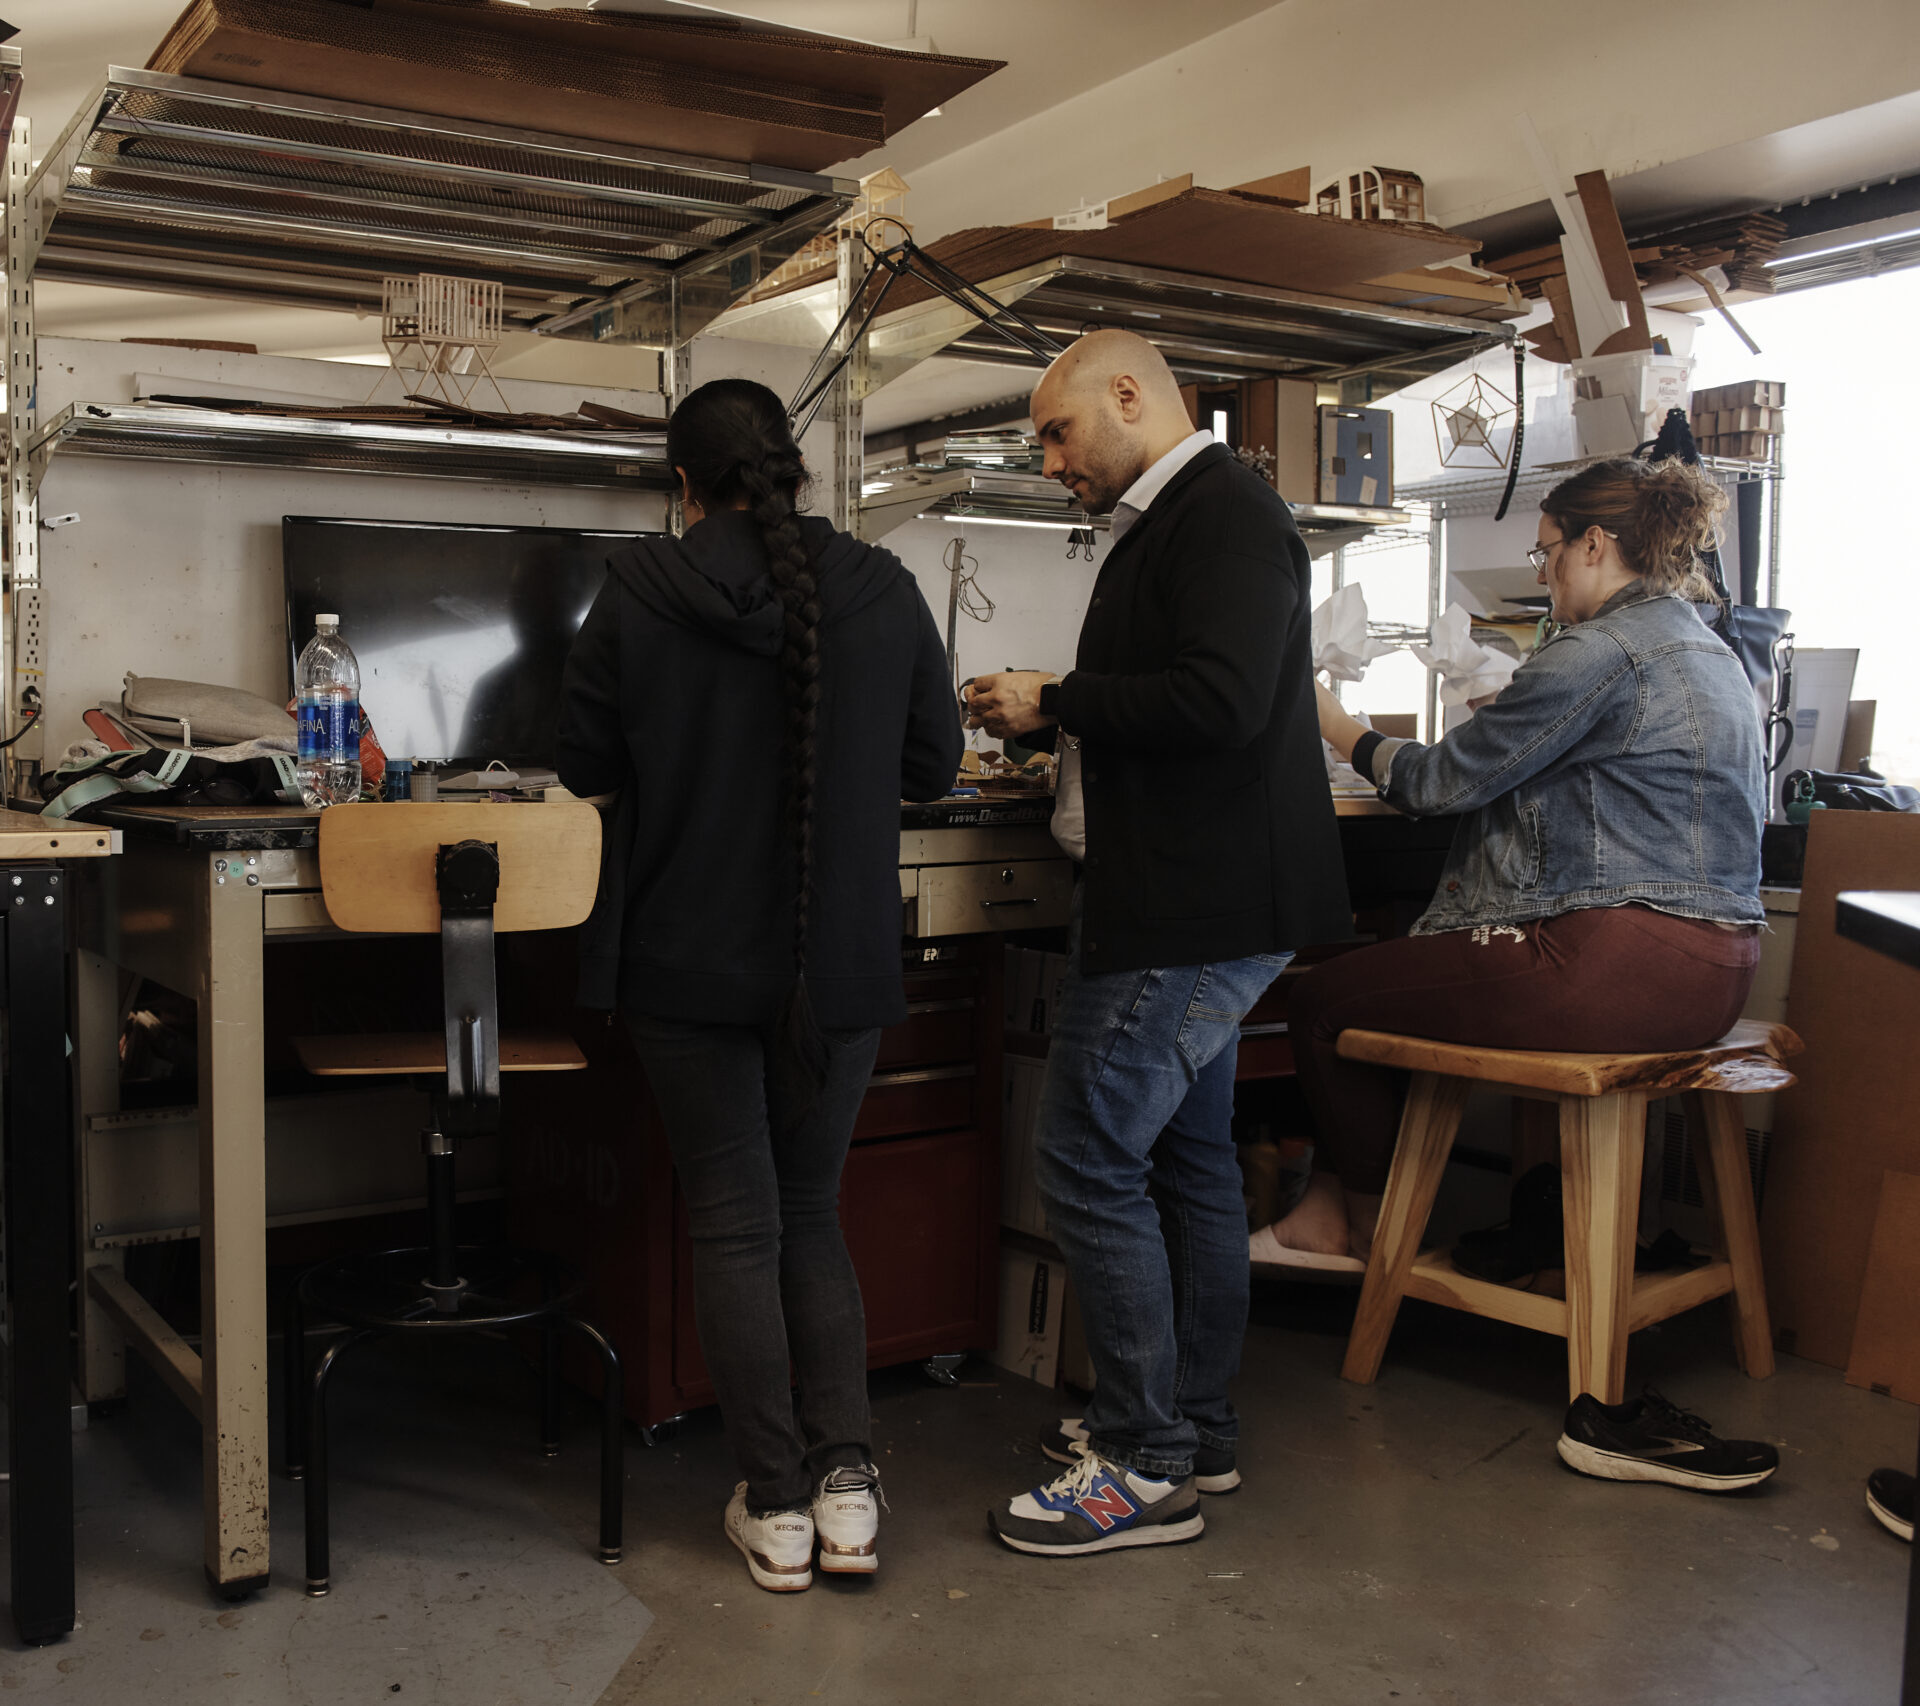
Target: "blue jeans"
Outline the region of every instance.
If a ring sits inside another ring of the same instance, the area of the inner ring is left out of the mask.
[[[1153,1476],[1187,1476],[1197,1444],[1232,1450],[1239,1426],[1226,1390],[1238,1367],[1247,1314],[1249,1270],[1243,1185],[1230,1133],[1239,1023],[1293,956],[1284,952],[1216,963],[1088,975],[1081,970],[1079,906],[1075,905],[1066,978],[1054,1022],[1040,1116],[1035,1168],[1053,1236],[1064,1254],[1079,1301],[1097,1384],[1083,1419],[1093,1446],[1108,1459]]]

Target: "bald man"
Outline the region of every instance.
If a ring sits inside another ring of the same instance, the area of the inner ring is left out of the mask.
[[[1031,400],[1046,467],[1092,514],[1112,513],[1112,536],[1081,631],[1076,668],[1063,678],[1022,671],[978,678],[970,687],[971,719],[992,734],[1056,748],[1061,762],[1053,832],[1079,866],[1067,979],[1054,1020],[1038,1133],[1037,1171],[1052,1233],[1068,1260],[1098,1381],[1084,1417],[1065,1419],[1041,1444],[1067,1471],[990,1512],[992,1527],[1011,1548],[1038,1555],[1070,1555],[1193,1539],[1205,1528],[1199,1497],[1237,1488],[1237,1420],[1227,1389],[1238,1367],[1248,1301],[1248,1233],[1230,1126],[1239,1023],[1300,946],[1351,935],[1351,916],[1320,744],[1309,656],[1309,558],[1281,496],[1205,431],[1194,432],[1174,377],[1154,347],[1130,333],[1103,330],[1079,340],[1047,370]]]

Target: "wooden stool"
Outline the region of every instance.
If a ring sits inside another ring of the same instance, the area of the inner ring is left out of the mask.
[[[1796,1081],[1780,1062],[1803,1047],[1789,1028],[1744,1021],[1709,1048],[1670,1054],[1577,1054],[1501,1050],[1363,1030],[1343,1031],[1336,1047],[1343,1058],[1412,1071],[1413,1077],[1342,1373],[1362,1385],[1375,1380],[1401,1300],[1405,1295],[1565,1337],[1571,1397],[1586,1392],[1609,1404],[1623,1398],[1628,1333],[1731,1293],[1736,1355],[1750,1377],[1771,1375],[1773,1355],[1739,1096],[1782,1090]],[[1557,1102],[1565,1220],[1566,1301],[1458,1273],[1445,1253],[1417,1253],[1472,1084],[1478,1081],[1517,1096]],[[1634,1267],[1647,1104],[1651,1097],[1684,1093],[1701,1183],[1714,1227],[1714,1260],[1696,1269],[1636,1277]]]

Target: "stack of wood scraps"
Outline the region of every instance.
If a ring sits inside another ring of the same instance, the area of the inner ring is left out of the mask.
[[[1691,406],[1691,426],[1699,451],[1708,455],[1759,462],[1773,461],[1779,437],[1784,432],[1784,382],[1755,380],[1725,385],[1693,394]]]

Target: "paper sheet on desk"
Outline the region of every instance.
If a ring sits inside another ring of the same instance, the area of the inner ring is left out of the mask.
[[[1370,661],[1394,649],[1389,643],[1372,638],[1368,635],[1368,611],[1360,584],[1350,583],[1338,589],[1311,613],[1311,644],[1314,670],[1326,672],[1331,680],[1358,682]]]
[[[1433,628],[1431,646],[1413,645],[1409,648],[1420,661],[1441,675],[1440,701],[1443,705],[1456,706],[1500,692],[1509,682],[1519,665],[1519,659],[1471,639],[1471,617],[1465,606],[1456,603],[1449,606]]]

